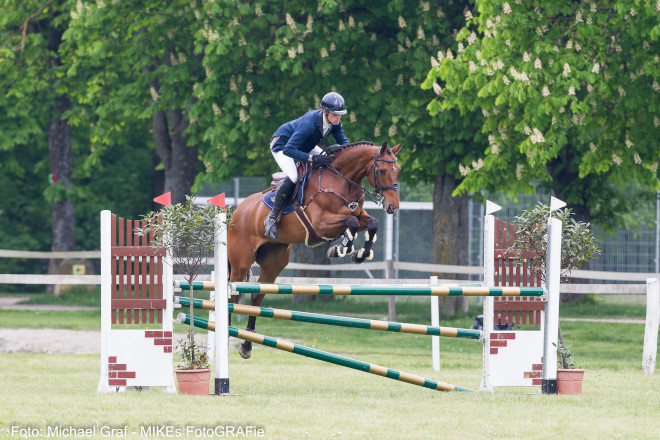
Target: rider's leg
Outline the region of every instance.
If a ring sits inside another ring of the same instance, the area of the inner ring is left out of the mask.
[[[295,183],[297,179],[297,171],[294,160],[285,155],[281,152],[274,152],[273,155],[276,161],[282,170],[287,176],[277,190],[274,200],[274,205],[272,211],[264,220],[265,230],[265,236],[273,239],[277,239],[278,225],[277,218],[287,202],[290,198],[295,188]]]

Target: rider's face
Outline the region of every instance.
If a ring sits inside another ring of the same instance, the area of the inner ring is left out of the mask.
[[[340,121],[341,117],[341,115],[337,115],[326,111],[326,117],[329,123],[333,125],[338,125]]]

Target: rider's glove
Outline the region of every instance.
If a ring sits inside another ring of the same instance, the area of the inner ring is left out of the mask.
[[[333,156],[321,155],[313,155],[311,159],[312,163],[315,165],[321,166],[325,166],[331,164],[334,158]]]

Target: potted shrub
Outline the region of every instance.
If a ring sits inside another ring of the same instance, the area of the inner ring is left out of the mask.
[[[545,282],[545,274],[547,242],[547,221],[551,214],[549,205],[539,203],[535,208],[525,211],[514,219],[518,227],[513,245],[507,251],[519,260],[524,261],[531,259],[529,270],[533,276],[538,278]],[[600,253],[596,240],[589,228],[590,224],[576,221],[572,217],[572,211],[568,208],[552,211],[552,216],[562,221],[561,260],[561,271],[563,276],[580,267],[584,263],[589,261]],[[559,345],[557,349],[558,357],[557,386],[559,394],[581,394],[584,369],[577,369],[572,357],[572,353],[564,344],[560,326],[559,329]]]
[[[143,217],[147,226],[138,229],[139,234],[153,234],[153,246],[157,249],[167,249],[170,253],[175,272],[184,274],[187,282],[192,286],[201,269],[207,265],[207,260],[214,257],[214,236],[217,231],[214,222],[215,216],[220,213],[222,208],[209,204],[196,205],[194,197],[187,197],[186,203],[167,206],[157,212],[151,212]],[[209,363],[206,347],[197,346],[194,337],[195,333],[193,299],[193,289],[189,289],[191,322],[187,337],[179,341],[178,347],[182,361],[175,370],[180,393],[209,395],[210,373]]]
[[[565,346],[562,340],[557,348],[557,394],[574,395],[581,394],[582,388],[582,383],[585,370],[581,368],[577,368],[575,361],[573,359],[573,355],[568,346]]]

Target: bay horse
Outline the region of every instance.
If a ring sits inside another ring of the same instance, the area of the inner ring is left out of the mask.
[[[366,194],[376,199],[382,199],[383,210],[388,214],[394,214],[399,208],[397,181],[400,170],[396,157],[403,143],[391,148],[385,143],[381,146],[370,142],[363,141],[332,147],[326,151],[333,154],[335,158],[331,165],[313,169],[304,190],[304,198],[296,215],[287,214],[281,217],[277,240],[265,237],[264,219],[270,212],[270,208],[262,201],[264,193],[252,194],[239,204],[231,218],[228,230],[229,281],[245,281],[254,261],[261,267],[258,282],[272,283],[287,265],[290,257],[291,244],[304,244],[312,246],[333,240],[343,235],[342,241],[328,250],[327,257],[333,258],[351,255],[353,263],[360,263],[373,257],[372,245],[375,241],[378,228],[378,220],[368,215],[363,206]],[[353,243],[359,232],[365,231],[365,244],[355,253]],[[239,348],[240,355],[247,360],[251,354],[251,342],[245,341]],[[253,294],[251,300],[252,306],[260,306],[266,294]],[[365,176],[376,192],[371,194],[361,184]],[[250,315],[246,329],[254,332],[256,317]],[[311,226],[303,226],[306,216]],[[239,298],[233,295],[230,301],[235,303]],[[310,236],[318,239],[310,241]]]

